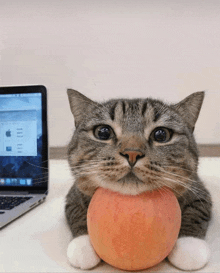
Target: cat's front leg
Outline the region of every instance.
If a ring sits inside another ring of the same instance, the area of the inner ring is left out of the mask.
[[[66,205],[65,211],[67,220],[73,236],[73,240],[69,244],[67,251],[67,256],[68,260],[72,266],[82,269],[87,270],[85,269],[90,269],[96,266],[101,260],[95,251],[91,244],[89,236],[87,230],[87,211],[90,200],[90,198],[79,191],[75,185],[70,189],[70,190],[67,196]]]
[[[96,253],[92,245],[91,244],[90,239],[88,234],[86,234],[75,238],[70,242],[67,251],[67,256],[70,263],[74,267],[86,270],[86,269],[90,269],[96,266],[101,260],[97,254]]]
[[[208,245],[205,240],[194,237],[182,237],[177,240],[177,241],[174,248],[170,254],[169,253],[168,259],[174,266],[182,270],[190,271],[193,270],[198,270],[202,268],[208,263],[210,256],[210,250]]]
[[[201,198],[197,199],[191,196],[187,196],[186,200],[191,200],[191,202],[182,203],[182,222],[179,237],[171,253],[169,254],[168,259],[174,266],[182,270],[190,271],[193,270],[198,270],[204,267],[208,263],[210,256],[210,249],[207,243],[204,239],[208,226],[211,215],[211,199],[209,194],[203,187],[203,194],[206,195]]]

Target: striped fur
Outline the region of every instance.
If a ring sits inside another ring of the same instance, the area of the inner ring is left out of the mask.
[[[70,167],[75,178],[75,182],[67,196],[66,207],[66,216],[74,237],[86,232],[86,213],[89,202],[97,187],[104,187],[121,193],[134,195],[149,190],[154,190],[166,186],[173,190],[179,201],[182,211],[182,224],[180,236],[192,236],[201,238],[205,236],[211,214],[211,200],[210,195],[197,175],[198,157],[197,146],[193,134],[194,127],[198,117],[204,96],[203,92],[194,93],[178,104],[166,104],[158,100],[150,99],[122,99],[112,100],[102,103],[93,102],[75,90],[68,90],[70,106],[75,119],[76,128],[68,148],[68,158]],[[164,126],[173,132],[171,140],[164,143],[155,142],[151,133],[156,129]],[[113,129],[114,135],[110,140],[100,140],[94,137],[94,128],[99,125],[108,125]],[[133,168],[133,174],[130,173],[131,167],[125,157],[122,156],[123,150],[139,150],[145,156],[138,160]]]

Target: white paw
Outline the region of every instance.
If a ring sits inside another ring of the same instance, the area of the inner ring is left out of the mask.
[[[90,241],[89,235],[82,235],[72,240],[69,245],[67,251],[67,256],[69,261],[72,266],[83,269],[90,269],[96,266],[101,260],[96,253]]]
[[[168,256],[168,260],[176,267],[183,270],[196,270],[200,269],[206,265],[209,259],[210,255],[210,250],[208,245],[204,240],[192,237],[183,237],[178,239],[172,251]]]

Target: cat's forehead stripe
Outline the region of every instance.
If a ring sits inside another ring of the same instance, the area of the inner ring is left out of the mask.
[[[169,106],[162,102],[154,99],[146,98],[148,99],[121,99],[108,101],[105,105],[105,108],[107,105],[107,116],[108,122],[110,126],[114,124],[114,128],[120,135],[124,132],[135,131],[144,131],[153,129],[156,126],[168,126],[176,124],[176,115]]]
[[[126,105],[124,101],[120,102],[122,103],[122,111],[124,115],[126,111]]]
[[[142,112],[142,116],[144,116],[147,108],[147,104],[148,104],[146,100],[144,103],[143,101],[142,109],[141,114]]]
[[[119,101],[116,106],[115,109],[115,121],[118,122],[121,120],[125,113],[125,106],[123,102],[121,101]]]
[[[115,102],[111,108],[110,107],[109,113],[110,117],[114,122],[115,116],[115,109],[118,103],[119,102]]]

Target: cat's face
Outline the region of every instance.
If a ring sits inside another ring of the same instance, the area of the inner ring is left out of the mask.
[[[126,194],[138,194],[144,191],[156,189],[165,186],[170,187],[177,196],[182,194],[187,188],[191,187],[196,174],[198,158],[196,144],[193,137],[193,129],[199,113],[204,96],[204,92],[198,92],[193,94],[178,104],[174,105],[167,105],[157,100],[149,99],[137,99],[131,100],[125,99],[113,100],[100,104],[90,100],[78,92],[73,90],[68,90],[71,109],[75,118],[76,129],[69,145],[68,153],[69,157],[69,163],[76,180],[77,185],[81,191],[88,195],[92,195],[97,187],[103,187]]]

